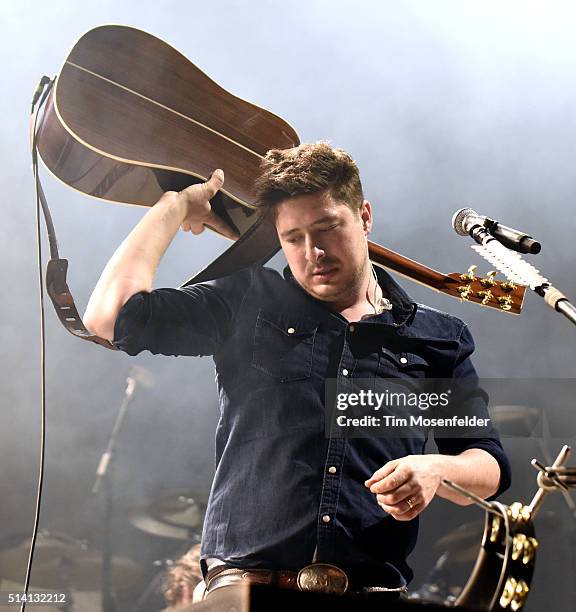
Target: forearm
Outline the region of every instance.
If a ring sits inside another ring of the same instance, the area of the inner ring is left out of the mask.
[[[482,449],[469,449],[456,456],[438,454],[433,456],[435,465],[441,476],[456,483],[482,498],[486,498],[494,494],[498,489],[500,478],[500,468],[496,459],[490,454]],[[459,505],[468,505],[472,503],[461,495],[441,483],[436,494]]]
[[[114,324],[118,314],[124,303],[133,295],[141,291],[151,291],[155,272],[166,250],[172,241],[185,217],[185,211],[175,193],[168,192],[144,216],[116,251],[106,266],[91,296],[83,319],[86,327],[95,333],[110,340],[113,339]]]

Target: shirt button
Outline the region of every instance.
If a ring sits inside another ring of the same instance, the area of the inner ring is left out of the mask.
[[[325,523],[329,523],[331,519],[329,515],[323,515],[322,520]]]
[[[330,466],[328,470],[329,473],[332,474],[336,474],[337,470],[338,469],[334,466]]]
[[[344,368],[342,371],[342,375],[344,376],[348,376],[349,372],[348,370]]]
[[[349,328],[350,333],[353,333],[355,331],[355,327],[354,325],[350,325]]]
[[[408,362],[407,358],[405,357],[401,357],[400,359],[400,363],[405,364]]]
[[[295,328],[291,327],[290,326],[287,330],[287,333],[290,334],[294,334],[295,332]]]

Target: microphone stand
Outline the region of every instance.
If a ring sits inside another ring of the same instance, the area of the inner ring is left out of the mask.
[[[516,252],[509,249],[502,244],[484,227],[477,226],[470,230],[470,235],[479,245],[472,245],[473,249],[514,282],[529,286],[534,292],[543,297],[546,303],[556,311],[561,313],[576,326],[576,308],[563,293],[549,283],[547,278],[543,277],[536,268],[527,262]]]
[[[562,314],[574,324],[576,325],[576,308],[568,299],[565,295],[551,285],[547,283],[537,288],[534,291],[543,298],[549,306]]]
[[[92,494],[98,494],[102,483],[104,481],[105,504],[104,517],[102,551],[102,562],[101,585],[102,608],[103,612],[117,612],[118,608],[116,602],[115,594],[112,588],[111,571],[112,550],[111,525],[113,513],[113,492],[112,471],[114,454],[117,438],[127,412],[128,406],[132,399],[137,381],[131,377],[126,378],[127,384],[124,397],[118,413],[105,451],[102,455],[97,469],[95,481],[92,490]]]

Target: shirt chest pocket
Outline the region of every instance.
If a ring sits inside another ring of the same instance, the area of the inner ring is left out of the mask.
[[[260,310],[257,318],[254,335],[252,366],[281,382],[285,382],[305,379],[310,377],[312,370],[315,335],[318,327],[317,321],[285,313]]]
[[[430,376],[431,366],[426,358],[415,352],[405,351],[396,351],[382,345],[380,352],[378,370],[379,377],[390,378],[401,377],[422,378]]]

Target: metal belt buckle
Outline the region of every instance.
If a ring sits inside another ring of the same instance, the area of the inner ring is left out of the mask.
[[[322,563],[316,563],[305,567],[300,570],[297,577],[297,583],[300,590],[326,593],[339,595],[345,593],[348,587],[348,577],[344,571],[336,566]]]

